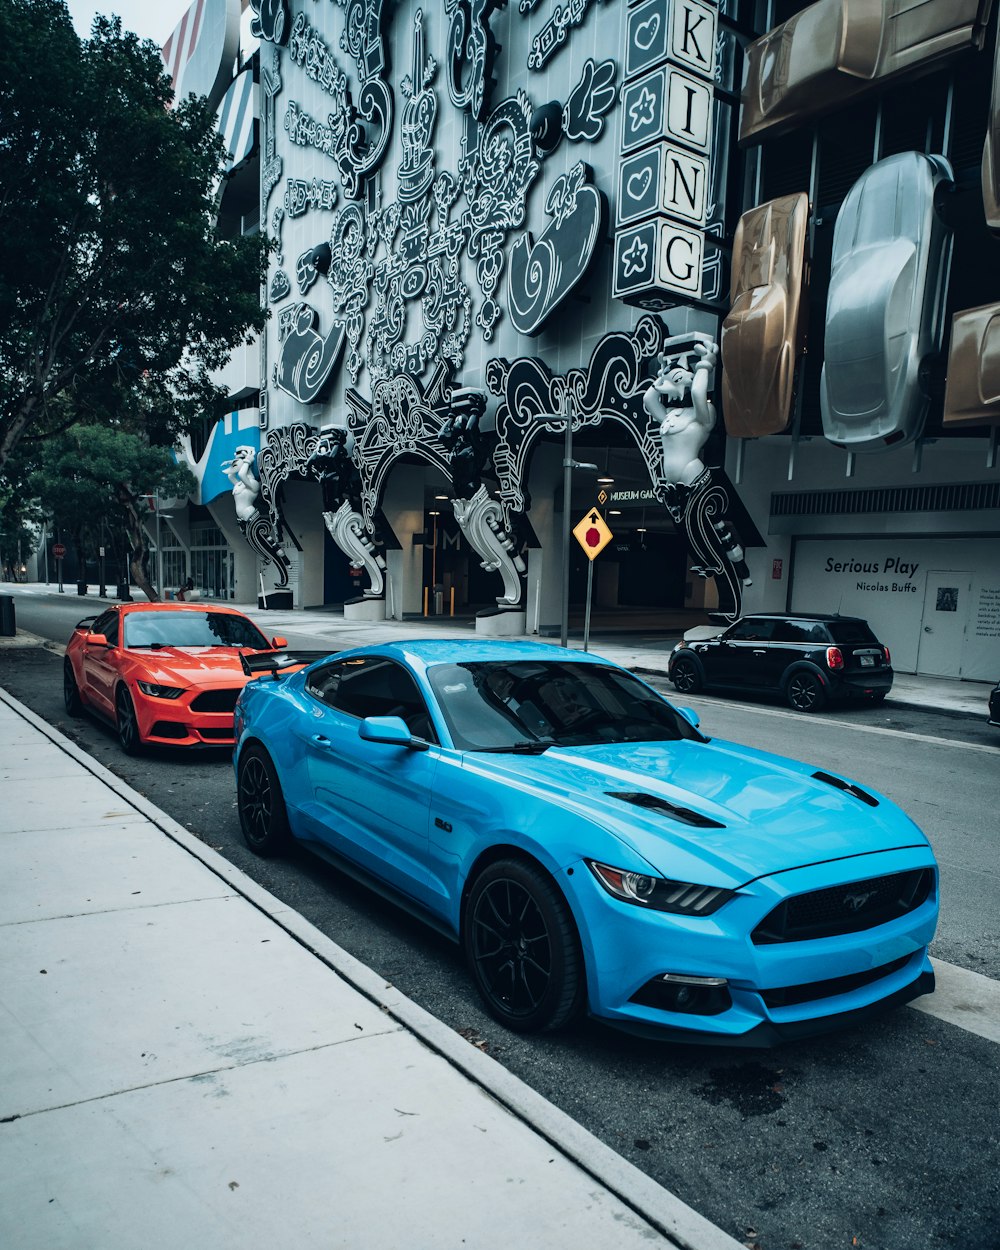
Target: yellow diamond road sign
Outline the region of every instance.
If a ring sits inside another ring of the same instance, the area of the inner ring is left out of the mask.
[[[599,512],[594,508],[585,515],[573,530],[573,534],[591,562],[606,546],[612,540],[613,535]]]

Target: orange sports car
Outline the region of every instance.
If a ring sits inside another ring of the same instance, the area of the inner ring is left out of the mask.
[[[145,745],[188,746],[232,746],[235,702],[248,680],[240,656],[286,647],[284,638],[269,639],[241,611],[225,606],[153,602],[115,605],[96,617],[85,618],[76,627],[68,643],[64,663],[64,701],[70,716],[91,711],[115,726],[122,749],[132,756]]]

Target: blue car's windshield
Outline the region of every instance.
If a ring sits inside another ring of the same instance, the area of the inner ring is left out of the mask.
[[[663,698],[625,671],[592,663],[526,660],[510,662],[476,662],[432,665],[427,675],[456,747],[466,750],[514,751],[553,745],[578,746],[637,741],[704,740],[701,734]]]
[[[218,646],[268,649],[271,645],[261,632],[245,617],[210,611],[198,612],[186,611],[136,612],[128,614],[124,621],[124,645],[129,648],[146,647],[199,647]]]

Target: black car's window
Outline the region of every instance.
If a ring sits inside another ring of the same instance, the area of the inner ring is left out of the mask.
[[[625,671],[590,663],[527,660],[511,662],[477,662],[434,665],[427,674],[456,746],[465,750],[510,750],[519,747],[552,745],[579,746],[625,741],[704,740],[694,727],[658,694]]]
[[[111,646],[117,645],[119,629],[119,615],[117,611],[111,610],[100,615],[90,627],[90,632],[104,635]]]
[[[725,635],[726,641],[750,641],[757,642],[770,640],[774,629],[775,621],[770,618],[763,618],[747,617],[735,623]]]
[[[840,645],[862,645],[879,646],[878,640],[866,622],[859,620],[842,620],[830,623],[829,629],[834,642]]]
[[[204,647],[214,646],[239,647],[265,650],[270,648],[270,643],[251,621],[245,617],[212,611],[200,612],[183,611],[171,612],[153,612],[132,612],[125,620],[124,645],[129,648],[146,647]]]
[[[312,671],[307,680],[307,689],[325,703],[348,715],[362,719],[369,716],[400,716],[413,735],[431,741],[437,741],[426,703],[411,675],[395,662],[379,657],[361,657],[333,663]]]
[[[829,641],[827,633],[823,625],[817,622],[813,622],[797,620],[779,620],[775,620],[775,626],[771,641],[777,642],[808,643],[825,643]]]

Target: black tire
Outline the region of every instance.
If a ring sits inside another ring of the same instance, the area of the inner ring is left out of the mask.
[[[287,850],[292,840],[280,783],[271,758],[264,748],[256,744],[249,744],[240,755],[237,778],[237,800],[241,831],[250,850],[263,857],[279,854]]]
[[[80,717],[83,712],[83,706],[71,661],[66,657],[63,668],[63,689],[65,710],[70,717]]]
[[[695,694],[701,691],[703,687],[703,679],[697,664],[693,659],[681,656],[675,660],[670,673],[670,679],[678,692],[684,694]]]
[[[471,975],[490,1015],[516,1032],[551,1031],[566,1025],[582,1010],[585,994],[582,954],[573,919],[565,902],[552,880],[533,864],[515,859],[504,859],[489,865],[476,876],[466,897],[463,919],[463,944]]]
[[[143,747],[133,702],[126,687],[122,685],[117,688],[115,700],[117,733],[121,748],[126,755],[135,756],[141,752]]]
[[[786,696],[789,706],[798,711],[810,713],[820,711],[827,703],[827,694],[819,678],[811,672],[802,670],[792,674],[787,683]]]

